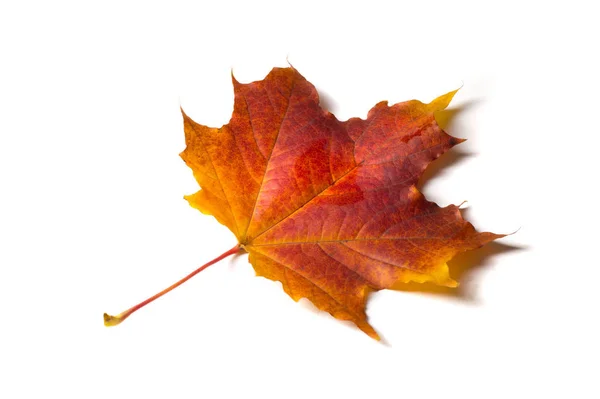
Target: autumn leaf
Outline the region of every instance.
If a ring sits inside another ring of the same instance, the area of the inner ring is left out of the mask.
[[[477,232],[470,223],[463,219],[457,206],[451,205],[443,208],[426,200],[416,187],[418,180],[429,163],[463,140],[451,137],[438,126],[433,113],[447,108],[456,91],[448,93],[427,104],[414,100],[389,106],[385,101],[377,104],[369,111],[367,119],[353,118],[343,122],[320,107],[317,91],[298,71],[291,67],[273,69],[264,80],[243,85],[233,78],[235,98],[233,115],[229,123],[220,128],[211,128],[196,123],[183,112],[186,147],[181,156],[192,171],[202,190],[186,197],[191,206],[208,215],[212,215],[235,234],[239,244],[162,292],[117,316],[105,316],[105,325],[118,324],[136,310],[166,293],[210,265],[227,256],[246,251],[257,275],[281,282],[286,293],[295,300],[305,297],[317,307],[339,319],[352,321],[372,338],[380,338],[367,321],[365,306],[369,292],[392,287],[396,283],[418,282],[454,287],[458,284],[450,277],[447,262],[460,252],[476,248],[503,235]]]

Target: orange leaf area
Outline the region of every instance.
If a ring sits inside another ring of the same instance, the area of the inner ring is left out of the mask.
[[[457,206],[452,205],[442,208],[426,200],[416,187],[419,178],[429,163],[463,140],[451,137],[438,126],[433,114],[446,108],[456,92],[450,92],[427,104],[414,100],[389,106],[386,101],[376,104],[369,112],[366,120],[355,118],[342,122],[320,107],[317,91],[298,71],[291,67],[273,69],[264,80],[242,85],[233,78],[235,98],[233,115],[229,123],[220,128],[211,128],[198,124],[183,113],[186,147],[181,156],[192,171],[202,190],[186,198],[193,207],[213,216],[233,232],[241,245],[249,254],[249,260],[258,275],[281,282],[285,291],[295,300],[305,297],[317,307],[342,320],[350,320],[371,337],[380,338],[367,321],[365,306],[369,292],[392,287],[395,283],[428,282],[450,287],[458,285],[450,276],[447,262],[458,253],[479,247],[503,235],[477,232],[470,223],[463,219]]]

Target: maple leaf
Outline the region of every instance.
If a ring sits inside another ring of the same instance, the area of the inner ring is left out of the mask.
[[[246,251],[257,275],[281,282],[286,293],[295,300],[305,297],[317,307],[342,320],[350,320],[371,337],[380,339],[367,320],[365,305],[369,292],[392,287],[396,283],[429,282],[454,288],[457,284],[449,275],[447,262],[458,253],[479,247],[504,235],[476,231],[472,225],[463,219],[457,206],[451,205],[443,208],[426,200],[415,186],[429,163],[463,140],[451,137],[438,126],[433,114],[446,108],[456,91],[448,93],[427,104],[414,100],[389,106],[385,101],[375,105],[369,112],[366,120],[355,118],[342,122],[320,107],[317,89],[293,68],[275,68],[261,81],[243,85],[232,77],[235,95],[233,115],[229,123],[220,128],[211,128],[196,123],[183,112],[186,147],[180,156],[192,170],[201,190],[186,198],[191,205],[206,214],[212,215],[236,235],[238,245],[162,292],[117,316],[105,316],[105,325],[118,324],[136,310],[174,288],[215,262],[232,254]]]

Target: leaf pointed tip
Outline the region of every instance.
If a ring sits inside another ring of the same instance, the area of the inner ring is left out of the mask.
[[[239,82],[235,77],[233,67],[231,67],[230,72],[231,77],[232,81],[232,82],[234,86],[235,87],[241,84]]]
[[[465,138],[463,138],[451,137],[450,141],[450,145],[453,146],[460,144],[468,140]]]
[[[429,107],[434,111],[438,111],[446,109],[452,100],[455,95],[460,89],[462,86],[457,89],[456,89],[436,98],[430,104],[429,102]]]
[[[289,59],[289,52],[286,56],[286,63],[287,63],[289,68],[293,70],[295,70],[294,66],[292,64]]]
[[[180,111],[182,115],[184,121],[184,125],[190,121],[191,121],[191,119],[186,113],[183,108],[181,104],[180,105]]]
[[[359,328],[361,330],[366,334],[373,339],[377,341],[381,341],[381,338],[372,326],[366,322],[362,323],[356,323],[356,324]]]
[[[375,330],[371,329],[370,330],[362,329],[363,332],[376,341],[381,342],[381,338]]]

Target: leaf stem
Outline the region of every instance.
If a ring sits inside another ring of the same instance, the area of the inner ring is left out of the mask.
[[[171,291],[190,279],[203,270],[212,265],[227,257],[243,251],[243,248],[239,244],[214,259],[203,265],[172,285],[160,292],[125,311],[115,316],[108,315],[107,313],[104,313],[104,325],[109,327],[118,325],[136,311]]]

